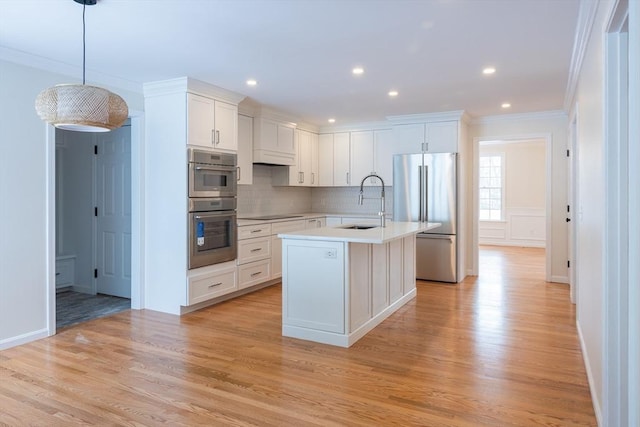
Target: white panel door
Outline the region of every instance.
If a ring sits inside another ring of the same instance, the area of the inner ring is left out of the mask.
[[[97,138],[98,153],[96,159],[97,236],[96,242],[97,292],[110,295],[127,298],[131,298],[131,141],[130,126],[124,126],[111,132],[99,134]]]

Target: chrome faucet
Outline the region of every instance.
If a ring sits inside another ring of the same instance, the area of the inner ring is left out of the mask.
[[[364,177],[361,182],[358,203],[359,205],[363,205],[363,202],[365,198],[363,194],[363,188],[365,180],[369,178],[378,178],[382,184],[380,201],[381,199],[381,210],[377,213],[380,217],[380,227],[386,227],[385,210],[385,188],[384,190],[385,185],[383,179],[378,175],[373,173]]]

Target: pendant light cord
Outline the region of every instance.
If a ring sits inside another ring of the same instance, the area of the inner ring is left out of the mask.
[[[86,63],[86,48],[85,23],[85,19],[86,1],[84,1],[83,4],[83,12],[82,16],[83,30],[83,77],[82,84],[85,85]]]

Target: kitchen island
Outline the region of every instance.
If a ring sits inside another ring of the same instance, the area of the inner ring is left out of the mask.
[[[346,224],[281,234],[283,255],[283,319],[282,332],[283,336],[291,337],[344,347],[350,346],[414,297],[416,293],[415,264],[415,234],[438,227],[440,223],[388,222],[386,227]]]

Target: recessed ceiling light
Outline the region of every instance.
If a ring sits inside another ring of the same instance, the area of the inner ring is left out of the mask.
[[[483,69],[483,74],[487,75],[491,75],[495,73],[496,72],[496,68],[492,67],[487,67]]]
[[[353,67],[352,73],[355,75],[362,75],[364,73],[364,69],[361,67],[355,67],[354,69]]]
[[[511,104],[509,103],[505,103],[507,102],[501,104],[501,106],[502,108],[507,109],[505,108],[510,108],[511,106]]]
[[[250,86],[255,86],[257,85],[257,81],[254,79],[248,79],[246,82],[247,85]]]
[[[388,92],[388,94],[390,97],[394,97],[398,96],[398,91],[394,90],[392,90]]]
[[[327,120],[329,121],[327,122],[331,123],[335,123],[336,120],[333,118],[331,118]]]

